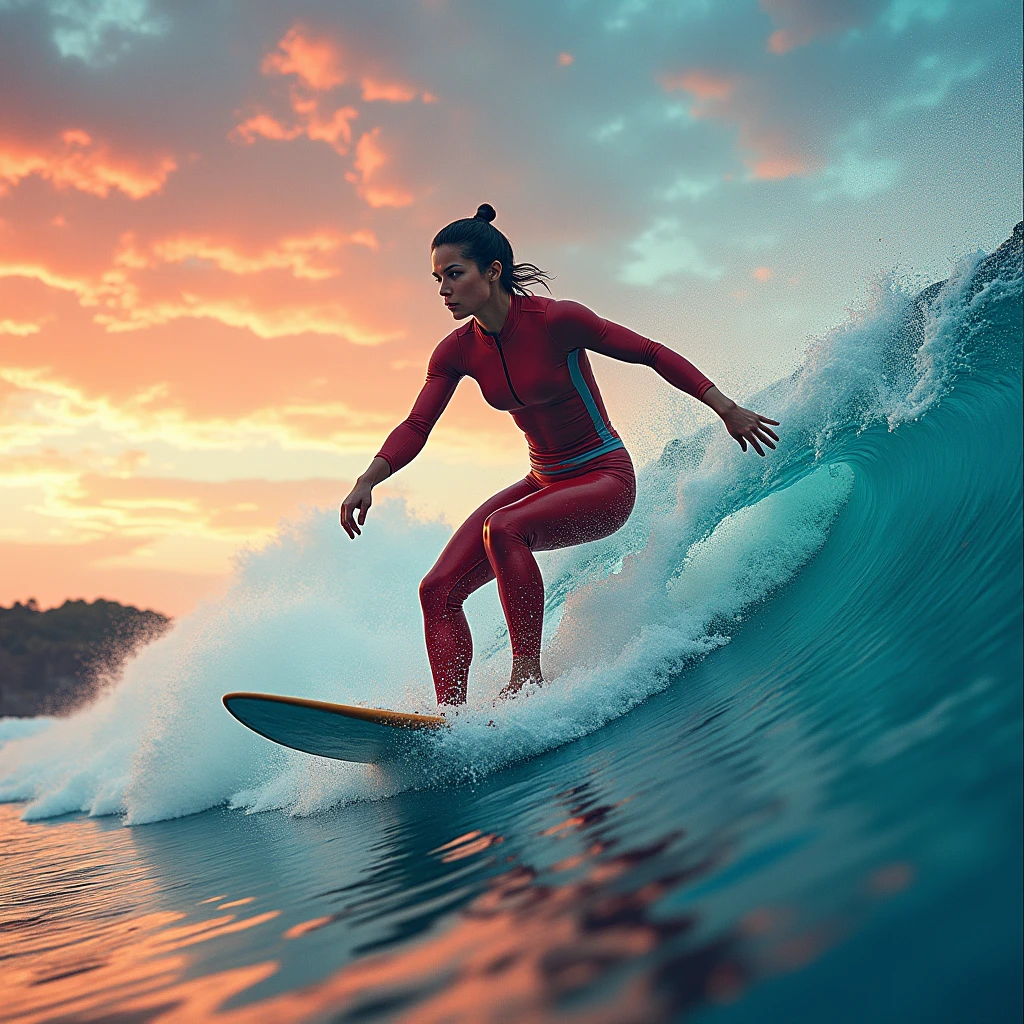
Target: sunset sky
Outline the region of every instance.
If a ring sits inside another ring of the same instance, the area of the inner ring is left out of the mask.
[[[555,273],[554,295],[574,298],[685,353],[725,391],[740,398],[794,368],[808,342],[862,305],[882,272],[941,278],[960,255],[997,246],[1021,217],[1021,10],[1019,0],[613,0],[334,2],[0,0],[0,603],[102,596],[181,615],[221,585],[240,545],[260,545],[306,506],[334,507],[415,398],[430,350],[452,327],[430,277],[429,240],[443,224],[491,202],[518,255]],[[465,381],[422,456],[377,493],[404,495],[420,513],[456,521],[488,495],[526,472],[525,445],[508,416],[486,408],[473,382]],[[612,418],[641,464],[705,412],[646,369],[594,359]]]

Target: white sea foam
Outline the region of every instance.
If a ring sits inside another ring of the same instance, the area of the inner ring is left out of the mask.
[[[0,718],[0,746],[9,740],[23,738],[42,732],[52,724],[54,719],[44,716],[33,718],[22,718],[8,717]]]

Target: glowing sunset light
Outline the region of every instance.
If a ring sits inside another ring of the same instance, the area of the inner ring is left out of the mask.
[[[170,174],[178,168],[177,160],[169,156],[159,157],[142,162],[113,152],[107,144],[95,142],[87,132],[68,129],[61,134],[59,143],[35,144],[0,139],[0,185],[14,186],[30,176],[39,176],[60,190],[73,189],[104,198],[113,190],[118,190],[133,199],[142,199],[161,190]]]

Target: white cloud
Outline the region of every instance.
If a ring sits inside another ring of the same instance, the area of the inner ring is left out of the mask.
[[[629,28],[634,18],[646,12],[649,5],[649,0],[621,0],[614,12],[606,19],[605,25],[608,30],[614,32],[623,31]]]
[[[912,91],[891,101],[888,107],[888,113],[894,115],[913,110],[934,108],[944,102],[951,89],[957,84],[977,77],[985,69],[986,63],[983,59],[976,59],[966,64],[956,65],[937,55],[930,55],[918,60],[914,74],[918,84]]]
[[[600,142],[606,142],[622,133],[625,127],[625,122],[623,118],[617,118],[601,126],[594,134],[595,139]]]
[[[847,152],[820,175],[821,188],[814,197],[819,200],[842,197],[860,200],[881,194],[891,189],[901,175],[901,166],[899,161],[890,158],[866,159],[854,152]]]
[[[708,263],[695,244],[682,233],[680,224],[676,219],[664,218],[657,221],[629,245],[629,250],[635,254],[634,258],[623,265],[618,278],[624,283],[646,287],[653,287],[672,277],[687,275],[713,280],[721,276],[722,269]]]
[[[950,0],[894,0],[884,14],[882,20],[894,33],[901,33],[914,21],[918,19],[934,23],[940,21],[948,12],[951,6]]]
[[[664,193],[665,200],[670,202],[682,199],[697,201],[720,185],[718,179],[692,179],[680,175]]]
[[[79,58],[87,63],[97,65],[108,63],[129,47],[130,36],[151,36],[163,34],[167,27],[165,19],[150,12],[148,0],[42,0],[53,22],[52,38],[62,56]],[[0,8],[11,8],[24,5],[31,0],[0,0]]]

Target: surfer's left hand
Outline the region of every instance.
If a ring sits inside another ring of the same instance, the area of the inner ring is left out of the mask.
[[[761,445],[774,450],[780,437],[771,428],[780,423],[751,410],[742,407],[719,391],[717,387],[712,387],[704,396],[703,401],[713,409],[723,421],[729,433],[745,452],[749,443],[760,457],[766,455]]]

